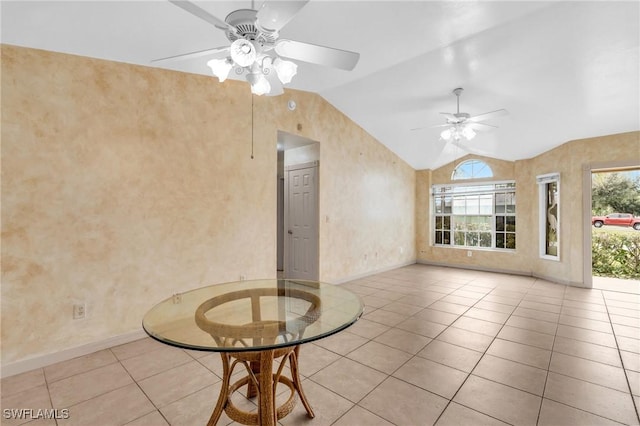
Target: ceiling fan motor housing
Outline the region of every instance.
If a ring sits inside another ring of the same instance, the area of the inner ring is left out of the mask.
[[[229,29],[225,32],[228,39],[232,42],[240,38],[252,41],[263,47],[266,45],[273,45],[278,37],[278,32],[265,32],[260,30],[256,25],[256,21],[257,11],[252,9],[240,9],[232,12],[225,18],[225,22],[235,28],[235,31]]]

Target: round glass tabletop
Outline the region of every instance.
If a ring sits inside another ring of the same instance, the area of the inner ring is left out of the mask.
[[[212,285],[172,296],[156,305],[143,318],[143,328],[152,337],[164,343],[184,348],[220,352],[234,352],[264,350],[296,345],[323,338],[347,328],[358,320],[363,313],[364,305],[357,295],[341,286],[313,281],[282,279],[264,279],[260,280],[242,281]]]

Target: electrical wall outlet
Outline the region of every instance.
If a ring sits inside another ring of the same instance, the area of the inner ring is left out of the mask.
[[[81,319],[85,318],[86,312],[86,306],[83,302],[79,304],[74,304],[73,307],[73,319]]]
[[[182,301],[182,294],[180,293],[175,293],[173,296],[173,303],[176,304],[180,304]]]
[[[472,257],[472,253],[473,254],[471,250],[468,250],[467,253],[467,257]]]

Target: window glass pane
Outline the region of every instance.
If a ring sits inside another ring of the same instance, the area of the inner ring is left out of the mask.
[[[450,237],[450,232],[446,231],[444,231],[443,234],[443,244],[447,244],[447,245],[451,244]]]
[[[443,229],[448,230],[452,229],[451,228],[451,218],[448,216],[443,217],[444,221],[443,222]]]
[[[438,244],[442,244],[442,231],[436,231],[435,236],[435,243]]]
[[[516,231],[515,224],[515,216],[506,216],[506,230],[511,232],[515,232]]]
[[[466,233],[457,231],[455,232],[454,233],[454,245],[464,245],[465,243],[465,234]]]
[[[479,216],[478,219],[479,226],[479,230],[484,231],[491,231],[491,225],[492,217],[490,216]]]
[[[466,179],[483,178],[492,177],[493,175],[491,168],[488,164],[480,160],[467,160],[457,165],[452,174],[452,180]]]
[[[496,216],[496,231],[504,231],[505,229],[505,225],[504,216]]]
[[[466,214],[478,214],[479,212],[479,197],[477,196],[468,196],[466,202]]]
[[[442,222],[443,217],[441,216],[436,216],[435,228],[438,229],[442,229]]]
[[[443,201],[444,201],[442,197],[437,197],[437,196],[433,198],[435,202],[434,204],[435,212],[438,213],[442,213],[443,209]]]
[[[445,197],[444,206],[444,213],[451,213],[452,211],[452,198],[450,197]]]
[[[482,214],[492,214],[493,212],[492,197],[491,195],[482,195],[481,197],[480,195],[480,200],[479,213]]]
[[[468,232],[466,235],[466,245],[471,247],[475,247],[479,245],[479,234],[476,232]]]
[[[516,234],[514,233],[507,233],[506,236],[506,248],[513,249],[517,248],[516,247]]]
[[[506,194],[506,211],[509,213],[515,213],[515,193],[510,193]]]
[[[491,243],[492,241],[490,232],[481,232],[480,235],[480,246],[483,247],[491,247]]]
[[[465,199],[462,197],[457,197],[453,199],[453,214],[458,215],[465,214],[466,210],[466,206]]]
[[[505,242],[504,234],[502,233],[496,233],[496,248],[504,248]]]

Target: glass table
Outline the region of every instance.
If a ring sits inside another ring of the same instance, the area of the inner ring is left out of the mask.
[[[215,425],[223,411],[233,420],[243,424],[274,425],[293,410],[298,394],[310,418],[315,415],[301,387],[298,364],[300,345],[332,335],[352,325],[362,316],[364,305],[357,295],[340,286],[313,281],[282,279],[265,279],[217,284],[175,295],[157,304],[144,316],[143,327],[149,336],[163,343],[186,349],[219,352],[222,358],[223,380],[221,391],[208,425]],[[244,386],[247,388],[247,397],[258,397],[258,413],[240,410],[231,402],[231,394]],[[276,408],[275,390],[279,383],[289,388],[289,398]],[[231,384],[231,376],[238,363],[245,367],[247,375]],[[291,377],[283,376],[283,368],[289,363]]]

